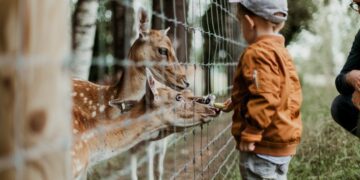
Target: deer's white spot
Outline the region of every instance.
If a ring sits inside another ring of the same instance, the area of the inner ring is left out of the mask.
[[[75,124],[78,125],[79,124],[78,120],[75,120]]]
[[[114,99],[114,96],[112,94],[111,99]]]
[[[77,129],[73,129],[73,133],[76,134],[78,133],[78,130]]]
[[[105,105],[101,105],[99,108],[99,112],[104,112],[105,108]]]
[[[96,111],[93,111],[92,113],[92,117],[95,117],[96,115]]]
[[[86,96],[84,99],[84,103],[87,103],[88,98]]]
[[[91,89],[87,88],[86,87],[86,91],[89,91]]]
[[[100,107],[98,106],[100,106],[98,102],[96,106]]]
[[[83,97],[85,95],[82,93],[80,93],[80,97]]]
[[[75,92],[73,92],[72,95],[74,97],[78,94]]]
[[[92,100],[91,100],[88,102],[90,106],[91,104],[92,106]]]

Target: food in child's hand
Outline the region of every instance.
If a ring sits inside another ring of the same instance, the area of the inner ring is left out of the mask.
[[[221,109],[225,108],[225,104],[223,103],[213,103],[214,107]]]

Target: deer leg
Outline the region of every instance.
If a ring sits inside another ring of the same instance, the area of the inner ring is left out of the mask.
[[[167,147],[167,143],[168,137],[165,138],[160,142],[159,147],[160,150],[158,155],[157,162],[158,160],[157,174],[158,180],[162,180],[163,179],[164,167],[164,163]]]
[[[131,178],[132,180],[136,180],[138,179],[137,174],[137,157],[135,153],[132,153],[131,156]]]
[[[147,148],[148,164],[148,180],[154,180],[154,143],[152,142],[150,142]]]

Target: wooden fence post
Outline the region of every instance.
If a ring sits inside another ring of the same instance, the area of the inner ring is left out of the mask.
[[[44,0],[1,0],[0,5],[0,179],[71,179],[71,158],[70,154],[71,144],[71,88],[65,61],[69,55],[70,43],[70,1]]]

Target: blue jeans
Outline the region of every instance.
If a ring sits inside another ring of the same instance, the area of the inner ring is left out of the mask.
[[[250,152],[240,152],[240,170],[241,176],[243,180],[285,180],[287,179],[287,175],[289,164],[290,162],[283,164],[275,164],[259,157],[255,154]]]

